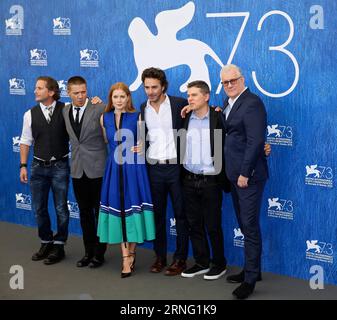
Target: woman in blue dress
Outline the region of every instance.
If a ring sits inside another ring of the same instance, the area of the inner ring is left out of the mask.
[[[104,113],[101,118],[101,123],[106,139],[109,144],[110,150],[106,165],[101,194],[101,202],[97,232],[101,242],[113,244],[120,243],[121,247],[123,264],[121,278],[129,277],[134,269],[136,244],[155,238],[153,207],[144,156],[141,152],[141,145],[137,143],[137,138],[139,114],[133,106],[129,88],[123,83],[119,82],[113,85],[109,92],[108,103]]]

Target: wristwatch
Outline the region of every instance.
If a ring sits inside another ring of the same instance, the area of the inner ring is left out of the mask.
[[[23,167],[27,167],[27,163],[20,163],[20,169]]]

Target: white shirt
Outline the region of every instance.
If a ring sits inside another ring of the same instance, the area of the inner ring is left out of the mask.
[[[228,100],[228,104],[224,111],[225,112],[226,120],[227,120],[229,114],[233,106],[238,99],[245,90],[246,92],[247,87],[245,87],[245,88],[235,99],[229,98]]]
[[[87,98],[85,103],[82,107],[78,107],[80,108],[79,113],[79,122],[81,122],[81,119],[87,106],[88,102],[88,98]],[[77,112],[75,108],[77,108],[77,106],[73,105],[72,106],[73,118],[75,121]]]
[[[29,110],[24,114],[23,127],[22,132],[20,140],[20,144],[24,144],[30,146],[34,143],[34,139],[33,138],[31,125],[32,123],[31,110]],[[47,121],[49,117],[48,113],[48,109],[46,109],[50,106],[46,106],[41,103],[40,102],[40,107]],[[53,113],[56,105],[56,101],[54,101],[51,106],[52,106]]]
[[[159,160],[164,160],[177,158],[177,154],[176,147],[174,141],[174,137],[172,123],[172,115],[170,101],[167,95],[166,98],[160,106],[158,114],[155,110],[151,105],[149,101],[147,101],[147,105],[145,108],[145,119],[146,125],[148,129],[149,149],[148,154],[149,158]]]

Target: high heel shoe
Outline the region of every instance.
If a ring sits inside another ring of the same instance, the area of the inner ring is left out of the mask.
[[[122,266],[121,278],[126,278],[131,276],[132,272],[131,266],[130,265],[131,272],[123,272],[123,263]],[[128,256],[124,256],[121,258],[125,259],[123,258],[129,258],[130,256],[129,254]]]
[[[133,260],[130,266],[131,270],[131,272],[134,272],[135,268],[136,260],[136,252],[129,252],[130,256],[133,257]]]

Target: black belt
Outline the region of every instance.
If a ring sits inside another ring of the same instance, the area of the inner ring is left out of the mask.
[[[154,164],[177,164],[177,158],[167,159],[164,160],[152,159],[149,158],[148,161],[149,163]]]
[[[198,180],[211,181],[215,181],[217,176],[213,175],[195,174],[190,172],[186,170],[185,171],[185,178],[189,180]]]
[[[34,157],[34,161],[36,161],[46,167],[50,167],[53,163],[61,161],[66,161],[68,160],[68,156],[64,157],[58,159],[50,160],[46,160],[38,159]]]

